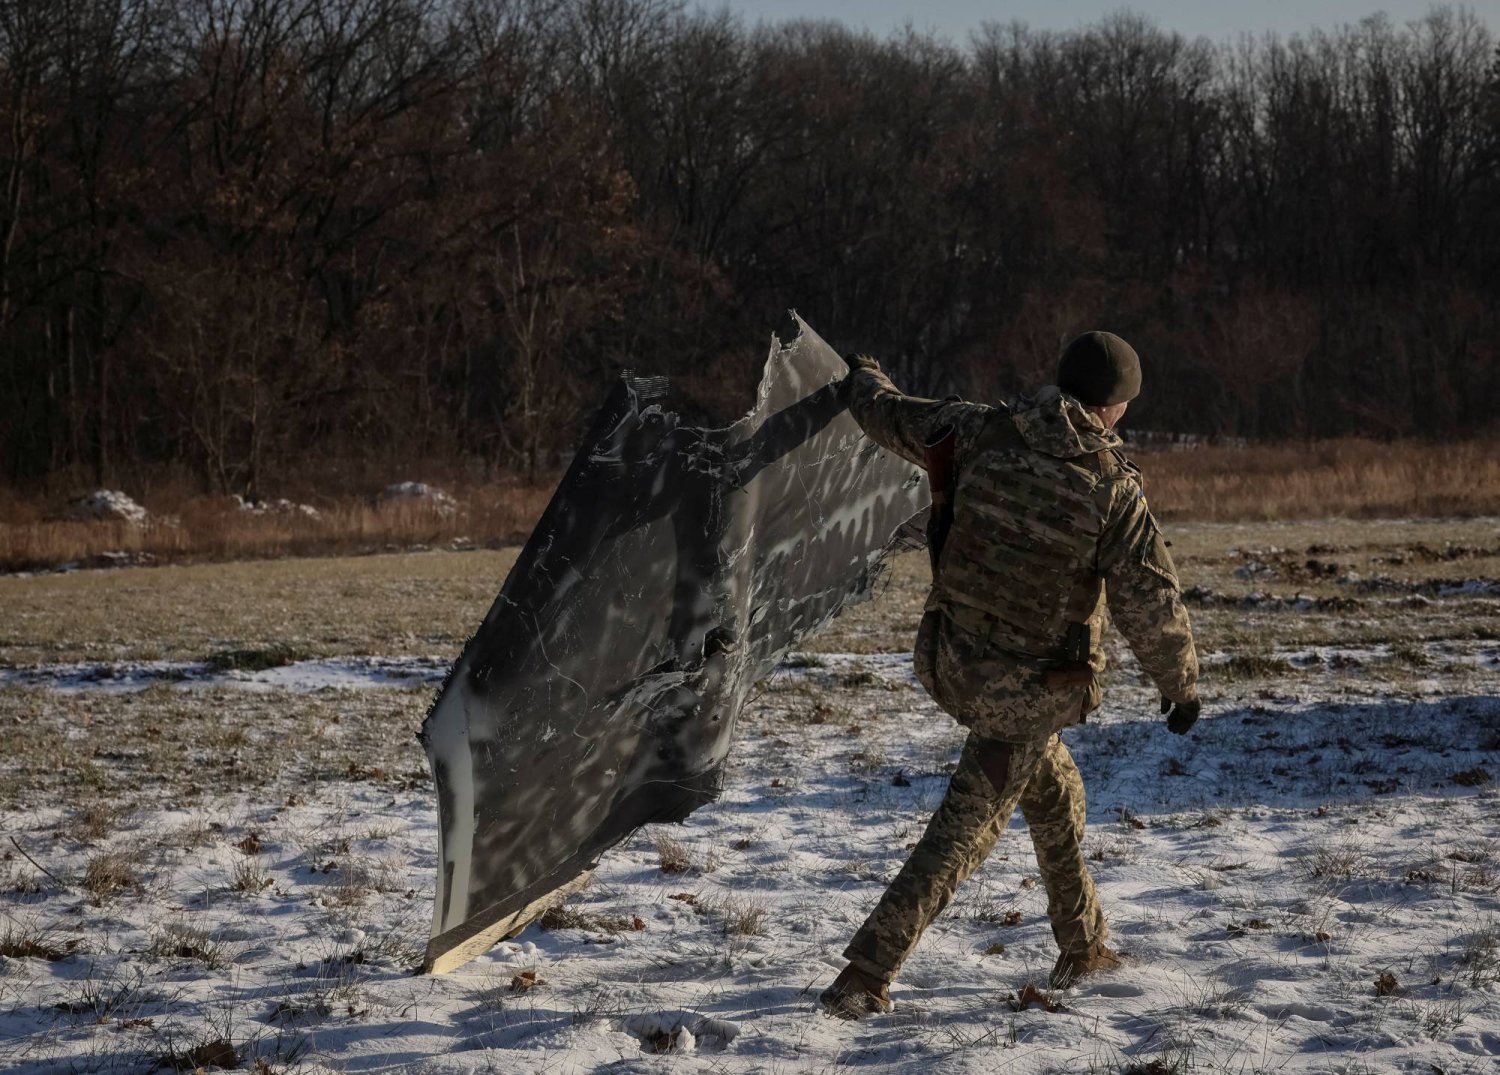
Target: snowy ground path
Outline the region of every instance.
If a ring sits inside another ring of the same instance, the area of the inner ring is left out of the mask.
[[[893,990],[896,1012],[853,1025],[822,1016],[813,999],[841,965],[840,952],[939,800],[963,734],[915,686],[904,654],[821,655],[790,661],[744,715],[723,799],[686,822],[641,832],[606,856],[593,883],[548,922],[445,978],[410,974],[425,940],[437,851],[431,790],[408,775],[423,763],[409,728],[443,669],[422,659],[310,661],[254,673],[213,673],[201,666],[47,666],[7,670],[7,684],[65,738],[69,696],[109,690],[157,703],[166,689],[219,710],[243,686],[271,705],[390,706],[394,762],[334,781],[275,776],[259,788],[148,789],[119,799],[103,787],[92,807],[59,796],[0,813],[0,1070],[20,1072],[142,1071],[229,1061],[259,1072],[1037,1072],[1495,1072],[1500,1041],[1500,713],[1493,645],[1480,640],[1441,651],[1464,677],[1419,679],[1396,693],[1361,681],[1358,655],[1298,649],[1297,674],[1223,687],[1190,737],[1168,735],[1147,690],[1117,685],[1100,714],[1065,735],[1089,786],[1092,866],[1128,968],[1059,994],[1044,989],[1054,952],[1025,829],[1020,820],[927,936]],[[1043,990],[1023,1006],[1028,982]]]

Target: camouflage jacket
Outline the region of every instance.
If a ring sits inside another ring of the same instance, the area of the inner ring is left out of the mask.
[[[924,448],[937,430],[951,426],[955,436],[953,519],[927,604],[917,657],[918,673],[943,706],[963,721],[969,694],[990,693],[983,710],[1005,709],[1006,699],[1034,704],[1042,691],[1040,671],[1063,661],[1068,623],[1083,623],[1088,629],[1089,663],[1097,675],[1105,666],[1100,640],[1106,609],[1162,695],[1177,701],[1195,696],[1198,667],[1191,631],[1172,557],[1145,500],[1138,469],[1120,451],[1121,440],[1071,397],[1051,385],[1006,407],[905,397],[872,361],[849,377],[849,410],[872,440],[924,467]],[[1069,698],[1055,724],[1073,723],[1099,702],[1097,685],[1079,699]],[[993,720],[1001,730],[1012,715]]]

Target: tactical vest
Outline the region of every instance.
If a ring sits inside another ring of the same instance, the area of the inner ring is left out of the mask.
[[[1099,644],[1103,588],[1097,570],[1098,545],[1110,501],[1110,483],[1130,465],[1111,450],[1062,459],[1030,449],[1008,414],[997,414],[960,465],[953,500],[953,519],[934,582],[933,595],[936,600],[984,612],[989,646],[1051,662],[1071,658],[1067,644],[1069,622],[1087,626],[1087,652]]]

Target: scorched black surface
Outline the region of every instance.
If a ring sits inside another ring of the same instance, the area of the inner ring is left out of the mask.
[[[716,796],[738,713],[749,689],[797,642],[869,592],[881,561],[928,500],[920,471],[865,439],[837,396],[845,363],[799,319],[800,336],[785,348],[773,344],[754,411],[725,429],[684,426],[663,404],[666,386],[660,379],[624,379],[616,386],[482,625],[459,659],[422,728],[439,795],[441,856],[428,969],[449,970],[519,930],[588,872],[603,852],[644,823],[678,820]]]

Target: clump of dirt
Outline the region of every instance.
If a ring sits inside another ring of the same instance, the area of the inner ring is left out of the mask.
[[[240,671],[251,672],[268,670],[309,659],[312,654],[289,643],[275,642],[265,646],[218,650],[208,655],[204,663],[214,672]]]
[[[1399,566],[1410,563],[1433,564],[1485,558],[1500,557],[1500,546],[1486,547],[1448,543],[1440,547],[1434,547],[1425,543],[1418,543],[1372,558],[1371,562]]]
[[[217,1068],[227,1070],[239,1068],[239,1058],[231,1043],[226,1040],[215,1040],[162,1058],[160,1066],[170,1067],[174,1070],[191,1072]]]
[[[1032,983],[1026,983],[1018,994],[1010,994],[1004,999],[1007,1006],[1014,1012],[1020,1012],[1032,1008],[1038,1009],[1049,1013],[1056,1013],[1062,1010],[1062,1006],[1056,1001],[1050,992],[1042,990]]]
[[[1243,595],[1226,594],[1204,586],[1193,586],[1183,591],[1182,598],[1187,605],[1208,608],[1229,608],[1260,611],[1329,612],[1348,612],[1363,608],[1363,602],[1357,599],[1341,596],[1317,597],[1297,593],[1286,595],[1258,591]]]
[[[540,977],[534,969],[530,969],[521,972],[513,977],[510,986],[511,991],[517,993],[529,991],[539,986],[546,984],[546,979]]]
[[[1500,580],[1486,577],[1476,577],[1460,579],[1419,580],[1407,578],[1397,578],[1384,574],[1367,577],[1351,574],[1340,577],[1337,581],[1362,593],[1391,593],[1430,598],[1477,597],[1500,597]]]
[[[1239,681],[1282,677],[1294,674],[1298,670],[1290,662],[1282,658],[1251,654],[1231,656],[1227,661],[1206,665],[1203,670],[1205,679],[1220,679],[1228,681]]]
[[[1334,580],[1350,571],[1351,565],[1327,559],[1328,552],[1313,553],[1314,548],[1321,550],[1330,547],[1312,546],[1306,555],[1290,550],[1277,548],[1259,550],[1238,550],[1238,556],[1246,561],[1233,573],[1240,579],[1282,579],[1296,583],[1304,583]]]

